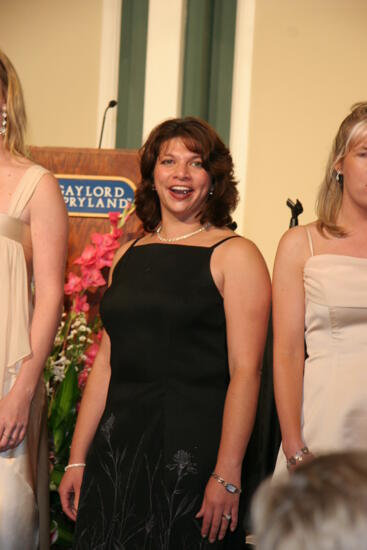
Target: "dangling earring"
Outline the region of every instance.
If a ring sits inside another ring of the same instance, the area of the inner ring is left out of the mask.
[[[211,197],[213,196],[214,192],[214,185],[212,185],[209,191],[209,192],[208,196]]]
[[[153,182],[151,189],[153,190],[151,191],[156,191],[156,188],[154,183]]]
[[[5,136],[7,131],[7,114],[6,105],[3,105],[2,107],[1,114],[0,133],[1,136]]]
[[[341,186],[343,185],[343,174],[341,172],[337,171],[336,172],[336,179],[337,183]]]

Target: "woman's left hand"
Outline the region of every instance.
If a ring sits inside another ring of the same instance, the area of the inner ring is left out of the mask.
[[[22,442],[25,436],[28,423],[31,402],[29,398],[25,398],[12,390],[5,397],[0,400],[0,453],[16,447]]]
[[[199,511],[196,515],[196,518],[202,518],[202,525],[201,534],[203,538],[209,537],[209,542],[213,543],[216,539],[221,540],[225,537],[228,527],[232,532],[236,529],[238,521],[239,494],[232,494],[226,490],[224,486],[218,483],[215,479],[211,477],[208,482],[205,491],[202,505]]]

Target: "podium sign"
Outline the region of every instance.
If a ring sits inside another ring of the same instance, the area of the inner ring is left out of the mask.
[[[74,216],[101,217],[108,217],[108,213],[112,211],[117,212],[121,212],[131,204],[134,200],[135,184],[127,178],[111,177],[104,176],[64,175],[56,174],[68,211],[69,215]]]

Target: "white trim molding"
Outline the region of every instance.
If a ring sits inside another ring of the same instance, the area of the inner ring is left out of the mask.
[[[145,90],[143,128],[143,141],[147,136],[152,128],[166,118],[179,116],[181,108],[182,80],[184,49],[186,10],[186,0],[150,0],[149,5],[147,43]]]
[[[97,114],[97,127],[96,146],[98,147],[103,117],[104,112],[110,100],[117,100],[118,91],[119,62],[122,4],[122,0],[102,0],[102,23],[101,42],[100,65],[99,88]],[[102,143],[102,148],[114,148],[116,141],[117,108],[110,109],[107,114]]]
[[[246,190],[247,164],[248,158],[249,125],[251,102],[251,92],[252,70],[255,15],[256,0],[237,0],[237,7],[234,64],[232,94],[231,122],[230,131],[230,148],[234,162],[236,178],[238,179],[240,199],[234,215],[240,235],[244,233],[244,209]]]

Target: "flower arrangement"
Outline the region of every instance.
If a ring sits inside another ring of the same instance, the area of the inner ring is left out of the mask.
[[[63,513],[57,491],[68,460],[70,446],[82,393],[99,347],[102,334],[101,318],[91,310],[90,299],[97,289],[106,285],[105,273],[112,264],[114,253],[119,246],[119,240],[123,233],[122,228],[134,210],[134,204],[129,204],[122,214],[115,212],[109,214],[111,229],[107,234],[93,233],[90,238],[91,242],[84,249],[81,255],[73,262],[78,268],[78,274],[70,270],[64,289],[65,295],[69,297],[69,307],[64,310],[61,322],[56,335],[52,351],[46,363],[44,374],[48,397],[48,421],[50,465],[51,543],[57,548],[71,548],[74,525]]]

